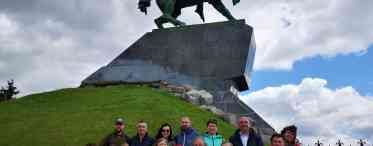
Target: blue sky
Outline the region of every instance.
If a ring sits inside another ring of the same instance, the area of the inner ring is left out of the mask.
[[[321,139],[326,143],[332,143],[338,139],[340,139],[353,144],[356,139],[364,139],[372,143],[372,132],[373,128],[371,121],[373,106],[373,44],[364,51],[342,55],[341,54],[330,57],[323,57],[319,56],[307,58],[294,62],[291,68],[287,70],[271,69],[264,69],[253,71],[252,77],[251,90],[241,93],[242,99],[257,112],[278,131],[283,127],[287,125],[294,124],[299,127],[300,137],[304,143],[308,144],[312,143],[315,139]]]
[[[254,71],[252,75],[252,79],[251,90],[247,92],[249,92],[262,89],[269,86],[277,86],[285,84],[297,84],[302,81],[303,78],[310,77],[314,77],[326,79],[328,80],[328,87],[334,89],[347,86],[352,86],[361,94],[369,96],[373,96],[373,45],[371,45],[367,51],[363,53],[356,53],[344,55],[338,55],[334,57],[320,57],[320,56],[304,59],[300,61],[295,62],[292,70],[264,70]]]

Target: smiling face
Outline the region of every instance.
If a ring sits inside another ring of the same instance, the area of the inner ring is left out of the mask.
[[[245,133],[249,132],[250,126],[251,128],[251,123],[249,118],[247,117],[240,117],[239,122],[239,128],[241,132]]]
[[[118,132],[122,132],[125,126],[123,123],[116,123],[115,126],[116,131]]]
[[[162,137],[168,139],[169,135],[170,137],[171,128],[168,126],[164,126],[161,130]]]
[[[285,146],[285,142],[283,137],[277,137],[273,138],[273,140],[271,142],[271,146]]]
[[[287,142],[292,143],[294,143],[295,139],[295,133],[292,132],[288,130],[286,130],[284,134],[284,136]]]
[[[213,123],[209,123],[207,129],[209,134],[212,135],[216,135],[216,134],[218,130],[217,125]]]
[[[140,136],[144,136],[147,132],[147,124],[145,122],[141,122],[137,124],[137,132]]]

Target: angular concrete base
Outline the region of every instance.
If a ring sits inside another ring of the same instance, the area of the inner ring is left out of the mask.
[[[268,124],[254,111],[240,100],[232,91],[244,91],[249,89],[250,78],[255,52],[255,41],[252,27],[246,25],[244,20],[232,21],[188,26],[165,29],[157,29],[144,35],[110,63],[97,71],[91,75],[82,82],[82,86],[89,85],[96,85],[110,83],[142,83],[157,82],[163,80],[175,85],[186,86],[192,86],[193,88],[206,90],[213,94],[214,98],[214,105],[225,112],[234,113],[238,115],[248,115],[255,121],[255,125],[260,132],[265,135],[271,135],[274,131],[272,127]]]

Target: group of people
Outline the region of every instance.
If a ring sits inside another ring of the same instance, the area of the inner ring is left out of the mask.
[[[281,132],[281,134],[278,134],[276,133],[272,135],[270,140],[271,144],[270,146],[301,146],[300,142],[299,141],[296,137],[297,137],[297,127],[293,125],[292,125],[284,128]]]
[[[213,119],[208,120],[206,124],[207,128],[207,132],[200,134],[192,127],[192,120],[188,117],[182,117],[180,121],[181,129],[180,133],[173,136],[171,125],[167,123],[163,124],[158,130],[155,139],[149,136],[148,131],[148,124],[144,121],[140,121],[136,123],[137,134],[131,138],[127,136],[124,130],[125,126],[124,120],[120,118],[115,121],[115,130],[107,136],[101,141],[100,146],[264,146],[261,136],[252,128],[252,121],[249,117],[243,116],[239,118],[238,124],[239,128],[235,132],[228,140],[225,140],[223,136],[218,133],[218,124],[217,120]],[[300,146],[299,142],[296,139],[296,132],[297,128],[294,126],[288,126],[281,131],[281,134],[273,134],[271,138],[271,146]]]

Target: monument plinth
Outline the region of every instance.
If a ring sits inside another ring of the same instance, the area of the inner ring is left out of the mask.
[[[151,82],[163,80],[178,84],[185,84],[204,89],[213,89],[216,85],[211,83],[230,80],[234,82],[239,91],[248,90],[250,79],[250,74],[252,67],[255,51],[255,42],[252,33],[252,28],[245,24],[244,20],[232,21],[208,24],[193,25],[184,27],[178,27],[166,29],[156,29],[144,35],[110,63],[103,67],[83,81],[82,84],[94,84],[102,82]]]
[[[250,81],[250,76],[254,61],[255,49],[255,41],[252,27],[245,24],[245,20],[232,21],[194,25],[164,29],[156,29],[151,32],[148,32],[107,65],[102,67],[83,81],[81,86],[90,85],[97,85],[111,83],[149,83],[153,82],[166,81],[172,84],[183,86],[192,86],[193,88],[206,90],[211,93],[214,97],[213,105],[221,109],[225,112],[233,113],[239,115],[248,115],[255,121],[255,125],[260,132],[265,135],[269,135],[274,132],[273,128],[249,107],[238,98],[234,91],[244,91],[249,89]]]

